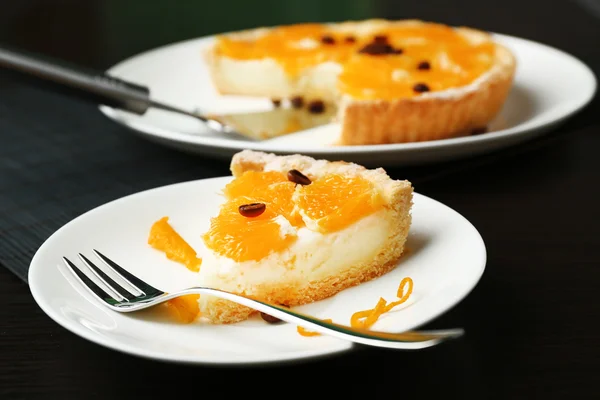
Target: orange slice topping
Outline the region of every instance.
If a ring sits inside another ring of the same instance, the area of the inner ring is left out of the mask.
[[[330,232],[342,229],[352,224],[363,217],[372,213],[383,207],[383,201],[379,192],[371,182],[359,176],[353,177],[347,177],[336,174],[331,174],[315,181],[311,184],[298,188],[297,205],[304,215],[314,221],[321,232]]]
[[[169,300],[165,303],[167,308],[173,317],[177,320],[183,323],[190,323],[194,321],[199,315],[199,303],[198,305],[199,295],[197,294],[191,294],[182,296]]]
[[[487,42],[475,44],[450,27],[433,24],[417,27],[399,27],[386,30],[384,34],[392,47],[403,50],[401,55],[377,56],[365,54],[358,54],[349,59],[339,77],[339,90],[356,98],[367,99],[386,99],[415,96],[425,91],[438,91],[469,84],[491,67],[495,50],[495,43]]]
[[[223,204],[218,216],[211,219],[211,226],[207,233],[203,236],[206,246],[221,255],[239,262],[248,261],[258,261],[271,253],[280,251],[288,247],[296,238],[295,234],[290,234],[281,226],[286,220],[276,219],[279,215],[277,208],[267,204],[263,213],[255,217],[246,217],[240,213],[239,206],[255,203],[257,199],[248,197],[238,197]]]
[[[253,38],[239,38],[222,36],[217,40],[216,52],[227,57],[244,60],[269,58],[276,60],[291,76],[298,75],[304,69],[329,61],[335,62],[343,66],[338,82],[338,90],[359,99],[387,99],[416,96],[425,91],[436,91],[469,84],[492,66],[496,46],[491,41],[477,42],[472,41],[452,27],[434,23],[392,25],[370,34],[337,31],[321,24],[301,24],[277,27]]]
[[[148,240],[148,244],[158,250],[165,252],[168,259],[178,262],[184,265],[193,272],[198,272],[202,261],[197,255],[196,251],[175,231],[168,221],[168,217],[163,217],[152,225]]]
[[[210,228],[203,237],[206,246],[218,254],[238,262],[259,260],[274,252],[280,252],[289,247],[297,239],[297,229],[305,226],[302,213],[313,222],[310,228],[325,233],[340,230],[384,206],[378,190],[367,180],[361,177],[345,177],[341,175],[328,175],[312,181],[305,177],[309,184],[302,184],[290,181],[288,174],[272,171],[248,171],[229,183],[223,192],[227,200],[221,207],[219,214],[211,220]]]
[[[236,39],[225,36],[219,36],[217,50],[219,54],[238,59],[258,59],[269,57],[276,59],[281,63],[288,73],[294,75],[303,69],[325,61],[334,61],[343,62],[352,52],[352,46],[348,44],[344,46],[333,46],[323,39],[325,36],[340,40],[342,44],[344,39],[334,37],[339,35],[328,32],[323,25],[316,24],[298,24],[294,25],[277,27],[271,30],[268,34],[257,37],[253,40],[243,39]]]
[[[295,188],[295,184],[289,181],[286,175],[280,172],[274,171],[258,172],[260,171],[247,171],[231,182],[224,188],[224,195],[230,200],[238,198],[242,196],[250,198],[255,202],[261,202],[267,204],[268,208],[272,209],[275,213],[283,215],[293,226],[301,226],[303,223],[301,217],[294,208],[292,198]]]

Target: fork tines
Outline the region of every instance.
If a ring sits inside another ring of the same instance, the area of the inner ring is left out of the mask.
[[[162,292],[136,277],[121,267],[115,262],[98,251],[94,249],[93,251],[101,262],[105,269],[100,268],[84,255],[80,253],[78,255],[83,263],[84,268],[79,267],[64,256],[63,258],[64,263],[79,281],[82,284],[94,295],[101,300],[113,306],[125,303],[148,296],[154,296]],[[84,272],[84,269],[90,273],[89,275]]]

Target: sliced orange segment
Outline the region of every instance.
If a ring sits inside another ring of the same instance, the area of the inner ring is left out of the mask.
[[[154,223],[151,229],[148,240],[148,244],[158,250],[165,252],[167,258],[185,265],[190,270],[195,272],[199,271],[202,260],[198,258],[196,252],[173,228],[168,221],[169,217],[164,217]]]
[[[309,185],[298,188],[297,205],[304,215],[314,221],[321,232],[330,232],[340,230],[383,207],[383,202],[379,191],[367,180],[359,176],[353,177],[348,177],[336,174],[331,174],[316,180]]]
[[[246,217],[240,214],[239,209],[240,205],[255,203],[257,198],[243,197],[238,197],[224,204],[221,208],[219,215],[211,219],[211,226],[207,233],[203,236],[206,246],[218,254],[240,262],[253,260],[258,261],[271,253],[280,251],[288,247],[296,238],[295,232],[282,228],[281,217],[276,219],[279,214],[277,209],[270,204],[267,204],[264,212],[257,217]]]
[[[242,196],[251,198],[258,202],[264,202],[274,211],[284,216],[293,226],[301,226],[303,222],[300,215],[295,210],[292,198],[296,185],[288,180],[286,174],[275,171],[258,172],[260,171],[246,171],[246,172],[228,184],[224,190],[224,195],[231,200]]]
[[[203,237],[208,248],[219,254],[238,262],[249,261],[258,261],[273,252],[278,252],[290,246],[296,238],[296,231],[292,227],[298,228],[304,226],[301,212],[317,224],[318,230],[328,232],[339,230],[376,211],[384,205],[378,190],[367,179],[360,177],[348,177],[334,174],[318,179],[306,186],[299,185],[288,180],[287,174],[274,171],[248,171],[229,183],[223,192],[228,201],[221,207],[219,215],[211,219],[210,229]],[[264,203],[266,207],[264,212],[257,217],[243,216],[238,209],[242,204]]]
[[[334,61],[342,62],[352,54],[353,45],[343,42],[346,35],[330,32],[321,24],[308,23],[276,27],[269,34],[257,37],[253,40],[236,39],[225,36],[219,36],[217,44],[217,50],[219,54],[238,59],[261,59],[267,57],[277,59],[289,74],[296,74],[304,68],[313,66],[321,62]],[[342,45],[335,46],[322,42],[323,36],[331,37]]]
[[[453,28],[439,24],[429,23],[421,26],[404,26],[386,29],[381,34],[389,38],[390,43],[403,51],[401,56],[383,56],[376,57],[359,54],[349,59],[339,77],[339,90],[358,98],[371,99],[389,99],[401,97],[411,97],[419,94],[412,88],[419,83],[426,83],[430,90],[437,91],[469,84],[491,67],[496,46],[491,42],[474,44]],[[418,68],[423,61],[427,62],[428,68]]]
[[[191,294],[182,296],[169,300],[165,303],[169,311],[174,318],[183,323],[190,323],[194,321],[198,316],[200,314],[198,301],[199,299],[199,294]]]
[[[246,196],[251,197],[255,195],[260,194],[266,190],[268,190],[268,186],[275,183],[288,182],[286,175],[277,171],[268,171],[264,172],[260,171],[246,171],[240,176],[236,178],[226,185],[224,189],[224,194],[229,200],[241,196]]]
[[[311,23],[281,26],[270,29],[266,34],[248,38],[223,35],[217,39],[216,53],[232,58],[242,60],[272,58],[291,76],[300,73],[306,68],[330,61],[339,63],[343,68],[339,76],[338,89],[343,93],[362,99],[391,99],[401,97],[412,97],[421,93],[412,89],[417,83],[425,83],[433,91],[444,90],[469,84],[491,68],[497,47],[492,41],[475,42],[460,31],[444,24],[434,23],[389,25],[375,32],[363,33],[359,26],[355,32],[342,32],[323,25]],[[371,52],[365,51],[365,47],[377,43],[375,37],[379,37],[379,51]],[[425,60],[430,68],[418,68],[419,64]],[[382,50],[383,45],[395,50],[390,53]]]

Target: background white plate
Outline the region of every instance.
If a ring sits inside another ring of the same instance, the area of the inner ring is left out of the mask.
[[[34,298],[44,312],[65,328],[86,339],[113,349],[141,356],[164,360],[199,363],[245,363],[290,360],[329,354],[350,349],[351,343],[327,336],[313,337],[299,336],[294,325],[268,325],[258,317],[238,324],[217,326],[200,323],[185,325],[179,324],[154,311],[125,314],[114,313],[98,303],[75,282],[65,280],[68,275],[61,263],[62,255],[76,262],[79,251],[93,258],[92,248],[96,248],[153,286],[168,291],[189,286],[194,274],[147,245],[148,232],[153,222],[168,215],[173,226],[201,255],[206,251],[199,237],[209,226],[209,217],[216,214],[221,198],[217,193],[230,178],[215,178],[171,185],[131,195],[96,208],[71,221],[51,236],[39,249],[32,260],[29,272],[29,283]],[[479,280],[485,268],[486,252],[482,238],[474,227],[463,217],[443,204],[415,193],[412,225],[407,246],[409,251],[395,270],[378,279],[347,290],[331,298],[301,307],[307,313],[348,325],[352,312],[373,307],[381,295],[389,301],[394,300],[398,285],[403,277],[410,276],[414,282],[414,292],[407,303],[381,318],[372,329],[400,332],[418,327],[447,310],[467,295]]]
[[[518,63],[514,86],[501,113],[489,127],[494,132],[481,135],[427,142],[400,144],[332,147],[328,145],[339,131],[339,125],[332,124],[307,131],[300,135],[279,138],[266,142],[229,138],[209,130],[193,119],[154,109],[141,116],[102,106],[101,111],[114,120],[132,129],[147,139],[175,148],[190,152],[228,159],[236,152],[243,149],[261,150],[280,154],[301,153],[320,158],[351,161],[376,166],[417,164],[447,160],[490,151],[518,143],[544,133],[586,105],[593,97],[597,86],[595,76],[589,68],[571,55],[539,43],[495,33],[495,38],[514,52]],[[196,109],[218,113],[269,109],[271,104],[269,99],[234,96],[222,96],[216,93],[201,55],[202,50],[213,41],[215,37],[205,37],[162,47],[130,58],[109,69],[108,73],[121,78],[148,86],[154,98],[191,110]]]

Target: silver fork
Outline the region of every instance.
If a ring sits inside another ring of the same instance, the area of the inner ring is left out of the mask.
[[[264,313],[279,319],[313,331],[358,343],[373,346],[398,349],[419,349],[429,347],[450,339],[459,337],[465,332],[461,329],[457,329],[426,331],[411,331],[400,333],[391,333],[351,327],[335,323],[326,322],[318,318],[303,314],[278,305],[268,303],[214,288],[202,287],[192,287],[173,293],[167,293],[154,287],[135,276],[98,251],[92,250],[98,258],[117,280],[121,280],[123,284],[119,283],[80,252],[78,255],[83,263],[97,280],[106,287],[102,289],[78,267],[67,258],[63,256],[64,263],[78,281],[95,297],[112,310],[120,312],[132,312],[154,306],[179,296],[190,294],[208,294],[232,301]]]

